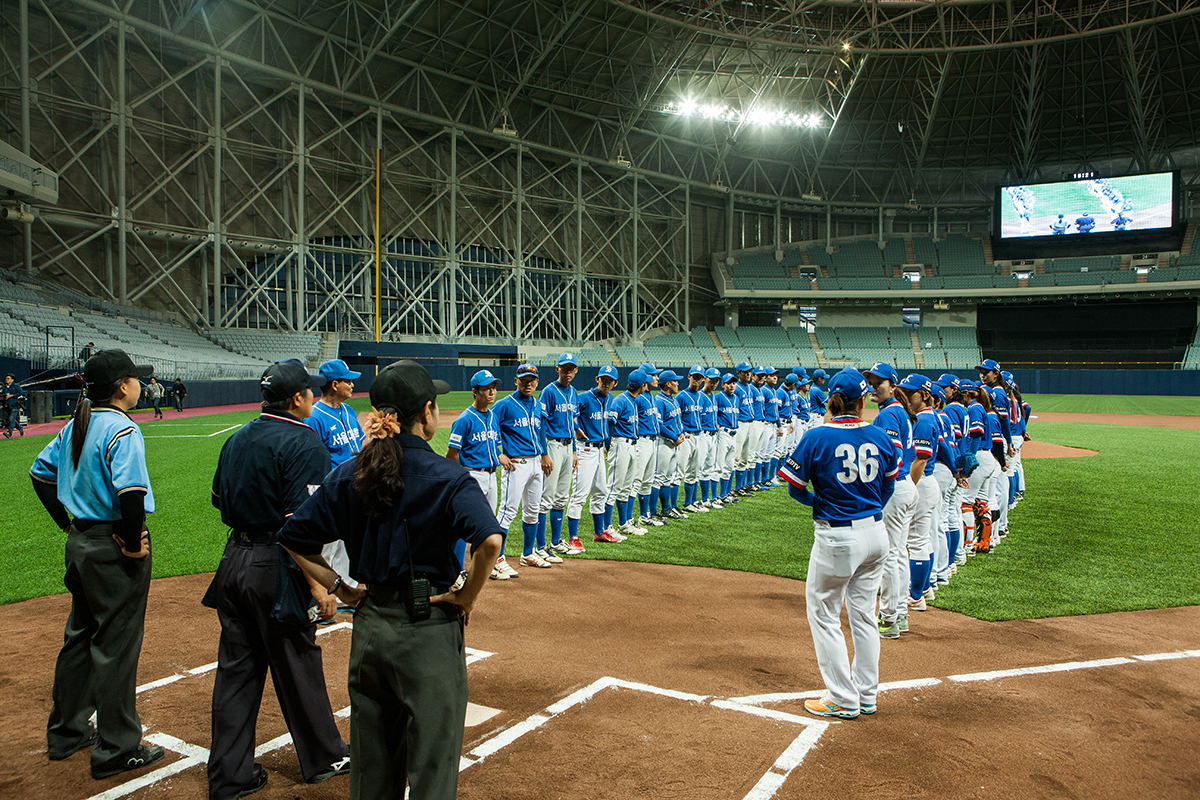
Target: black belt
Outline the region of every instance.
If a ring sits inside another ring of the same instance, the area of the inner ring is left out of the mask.
[[[368,589],[368,593],[377,606],[407,606],[409,598],[409,584],[405,583],[401,585],[385,584],[371,584]],[[449,592],[451,587],[444,585],[439,585],[430,583],[430,597]],[[454,604],[444,603],[436,603],[440,607],[454,607]]]
[[[571,443],[571,439],[567,438],[561,438],[547,437],[548,441],[557,443],[567,445]]]
[[[854,521],[827,521],[827,523],[830,527],[839,528],[851,527]],[[882,513],[878,513],[871,518],[875,521],[878,522],[882,521]]]
[[[100,537],[111,535],[114,531],[115,522],[111,521],[88,520],[76,518],[71,523],[71,531],[79,534]]]
[[[488,473],[493,475],[496,469],[495,465],[490,467],[483,468],[481,467],[469,467],[468,469],[471,471]]]
[[[581,442],[583,445],[593,447],[603,447],[605,442],[601,441],[597,442],[592,442]]]
[[[230,540],[238,543],[247,544],[269,544],[275,541],[275,533],[260,533],[231,530],[230,535]]]
[[[636,443],[637,440],[635,436],[634,438],[626,437],[614,436],[613,439],[617,441],[624,441],[630,443]]]
[[[717,432],[714,430],[706,430],[701,432],[709,436],[715,436]]]

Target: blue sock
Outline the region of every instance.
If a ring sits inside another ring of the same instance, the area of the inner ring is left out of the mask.
[[[527,523],[522,521],[523,541],[522,555],[526,556],[531,555],[533,551],[538,527],[538,523]]]
[[[559,509],[552,509],[549,515],[551,542],[553,544],[559,544],[561,541],[564,511]]]
[[[1008,482],[1009,492],[1008,490],[1009,500],[1009,504],[1011,505],[1015,499],[1017,483],[1012,477],[1007,478]]]
[[[618,517],[618,525],[624,525],[624,504],[622,503],[616,506]],[[614,509],[614,505],[606,505],[605,513],[608,519],[611,519]]]
[[[606,528],[604,524],[604,519],[603,514],[593,514],[594,535],[599,536]]]
[[[729,493],[729,479],[721,479],[719,482],[719,499],[724,499]]]
[[[659,513],[659,501],[661,494],[661,487],[652,487],[649,497],[649,511],[650,515],[655,515]]]
[[[737,470],[735,473],[735,490],[740,490],[745,487],[747,476],[746,470]]]
[[[770,477],[773,481],[777,478],[779,470],[780,463],[779,459],[776,458],[771,460]]]
[[[571,540],[578,538],[578,531],[580,520],[571,518],[568,517],[568,538]]]
[[[699,487],[697,483],[688,483],[684,485],[685,494],[684,505],[687,506],[693,505],[696,501]]]
[[[632,522],[634,514],[634,505],[635,501],[632,495],[626,502],[626,510],[625,514],[627,522]]]
[[[604,524],[604,529],[607,529],[612,526],[612,522],[613,506],[608,505],[602,513]]]
[[[643,495],[638,495],[638,503],[641,517],[646,517],[649,513],[649,506],[650,494]]]
[[[910,571],[910,579],[909,596],[912,600],[916,600],[920,598],[924,592],[925,586],[922,580],[922,562],[917,560],[909,559]]]
[[[546,545],[546,536],[547,514],[539,514],[536,533],[536,545],[538,549],[543,549]]]
[[[948,548],[950,555],[950,563],[954,563],[954,561],[957,556],[959,542],[961,537],[961,533],[959,529],[955,528],[947,531]]]
[[[669,489],[669,508],[674,509],[678,508],[679,492],[680,488],[679,484],[672,484]]]
[[[708,480],[700,481],[699,488],[701,502],[707,503],[709,501],[712,482]]]

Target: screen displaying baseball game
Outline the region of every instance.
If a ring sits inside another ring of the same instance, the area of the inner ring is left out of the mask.
[[[1174,223],[1174,172],[1001,187],[999,191],[1000,239],[1051,236],[1076,236],[1151,230],[1171,228]]]

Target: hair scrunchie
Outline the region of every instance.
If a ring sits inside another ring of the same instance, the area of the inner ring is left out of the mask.
[[[364,427],[364,431],[370,439],[383,439],[398,435],[402,430],[396,414],[382,411],[373,411],[368,414]]]

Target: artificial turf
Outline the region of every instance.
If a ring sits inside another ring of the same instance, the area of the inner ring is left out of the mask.
[[[1035,431],[1039,440],[1100,451],[1098,456],[1069,459],[1026,459],[1029,493],[1010,518],[1011,535],[993,554],[971,558],[950,586],[938,591],[936,606],[990,620],[1041,617],[1200,604],[1200,524],[1200,501],[1184,477],[1200,444],[1200,432],[1087,424],[1039,423]],[[588,551],[580,557],[714,567],[804,579],[813,533],[809,512],[777,488],[722,511],[696,516],[615,545],[591,543],[591,517],[585,511],[580,531]],[[154,544],[155,578],[214,570],[228,535],[209,499],[211,479],[219,449],[231,433],[207,434],[255,418],[254,410],[141,424],[147,439],[147,459],[158,509],[148,520]],[[31,436],[0,442],[0,479],[11,488],[8,524],[3,534],[7,566],[0,575],[0,604],[62,591],[64,534],[56,530],[32,492],[28,468],[50,436]],[[447,413],[466,406],[471,396],[464,392],[442,397],[441,406]],[[520,554],[520,521],[514,525],[505,551],[516,562]],[[443,428],[431,444],[436,452],[444,452],[449,432]],[[359,411],[368,407],[365,398],[352,401]]]

